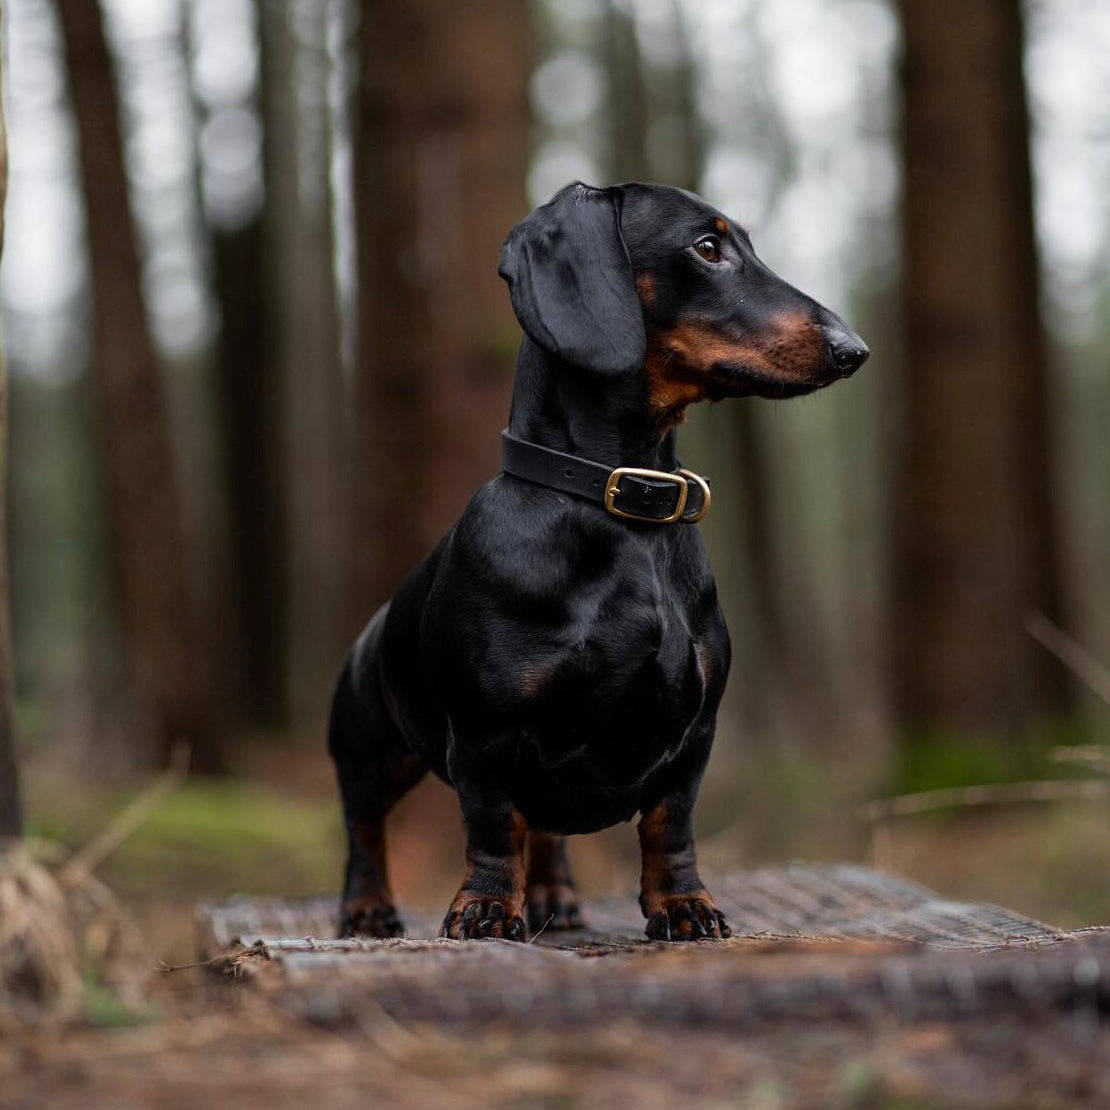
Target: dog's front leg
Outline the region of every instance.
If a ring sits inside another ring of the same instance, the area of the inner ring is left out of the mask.
[[[455,780],[467,833],[467,874],[444,919],[440,935],[452,939],[471,939],[492,937],[523,941],[525,937],[524,907],[525,887],[524,850],[527,827],[525,821],[503,794],[495,790],[479,789],[469,782]]]
[[[698,874],[692,824],[692,814],[695,789],[675,791],[643,813],[638,828],[642,859],[640,905],[647,920],[646,935],[650,940],[681,941],[729,937],[731,932],[724,914],[718,909]]]

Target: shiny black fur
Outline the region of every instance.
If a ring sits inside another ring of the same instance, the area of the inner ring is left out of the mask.
[[[727,927],[700,885],[694,861],[691,816],[729,666],[730,645],[706,552],[696,526],[639,523],[616,518],[597,505],[501,474],[478,491],[454,527],[371,621],[351,653],[334,697],[329,745],[339,774],[350,846],[341,931],[385,936],[400,932],[385,874],[382,824],[388,808],[430,768],[457,790],[468,833],[469,874],[443,927],[450,936],[523,936],[521,858],[525,828],[558,834],[587,833],[644,813],[644,907],[659,936],[727,936]],[[713,328],[739,351],[704,367],[704,395],[794,395],[848,375],[867,357],[862,342],[833,314],[774,276],[756,257],[745,234],[692,194],[661,186],[633,184],[601,190],[571,185],[512,229],[499,264],[524,331],[508,427],[520,438],[604,463],[674,471],[676,431],[653,398],[644,368],[650,350],[664,351],[671,331],[685,320]],[[805,342],[820,353],[778,377],[742,357],[776,320],[803,316]],[[721,257],[709,263],[693,247],[706,234],[719,239]],[[577,907],[561,916],[576,924]]]

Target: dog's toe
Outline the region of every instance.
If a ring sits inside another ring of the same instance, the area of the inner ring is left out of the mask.
[[[394,905],[388,901],[376,899],[362,899],[345,903],[338,932],[339,938],[349,938],[362,936],[380,939],[385,939],[405,936],[405,929]]]
[[[528,925],[531,932],[536,933],[542,929],[560,931],[584,928],[584,923],[575,889],[569,883],[554,884],[537,884],[530,887],[527,894],[527,907]]]
[[[707,892],[702,891],[686,895],[670,895],[663,897],[648,915],[646,934],[649,940],[680,942],[708,939],[724,939],[731,936],[731,929],[724,914],[718,909]]]
[[[459,940],[493,938],[521,941],[525,940],[526,928],[518,907],[509,899],[476,895],[463,891],[457,896],[441,925],[440,937]]]

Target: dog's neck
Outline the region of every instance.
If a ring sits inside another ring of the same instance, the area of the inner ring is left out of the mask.
[[[511,405],[509,429],[514,436],[546,447],[612,466],[631,466],[670,471],[677,467],[674,430],[662,432],[648,412],[646,379],[641,375],[608,377],[565,363],[526,337],[521,347]]]

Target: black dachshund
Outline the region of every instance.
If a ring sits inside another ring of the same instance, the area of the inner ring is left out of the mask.
[[[640,814],[641,902],[650,939],[686,940],[729,936],[729,926],[698,877],[691,815],[729,667],[730,643],[703,543],[694,525],[710,507],[709,485],[675,459],[676,428],[692,402],[742,396],[791,398],[853,374],[869,350],[839,317],[775,276],[757,257],[745,230],[690,193],[666,186],[634,183],[607,188],[570,185],[511,230],[498,266],[524,332],[500,474],[478,491],[450,532],[367,625],[346,663],[333,702],[329,740],[340,783],[350,847],[340,933],[389,937],[403,933],[386,876],[384,820],[390,809],[430,768],[456,789],[468,836],[466,876],[441,926],[443,937],[524,939],[526,927],[572,928],[581,924],[563,838],[600,829]]]

